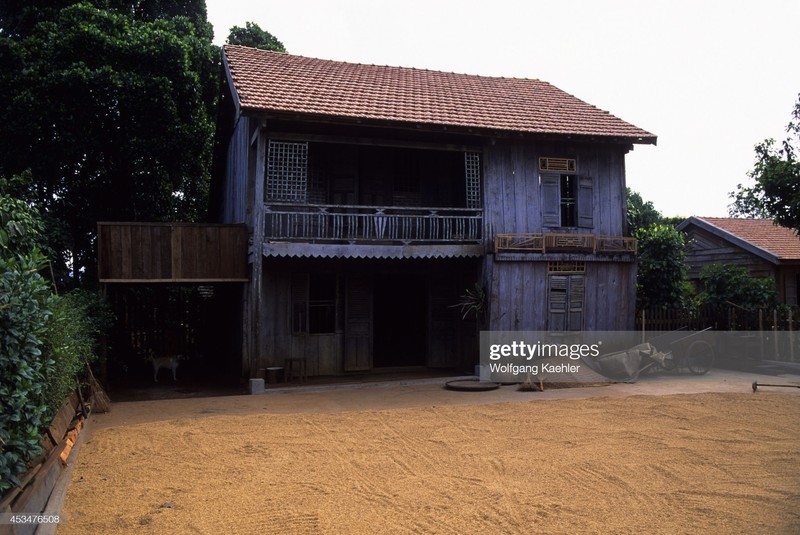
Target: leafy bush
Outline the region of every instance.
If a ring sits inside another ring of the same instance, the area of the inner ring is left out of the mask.
[[[26,462],[41,453],[40,443],[43,432],[70,392],[74,390],[86,364],[96,353],[95,341],[110,325],[110,311],[96,294],[79,290],[60,296],[53,295],[51,285],[39,272],[48,262],[41,252],[44,225],[37,211],[25,201],[5,193],[9,188],[9,181],[0,178],[0,495],[18,483],[18,477],[26,468]]]
[[[84,290],[77,289],[53,300],[52,305],[53,314],[45,340],[47,353],[54,363],[46,377],[47,387],[45,396],[48,408],[48,416],[53,416],[59,409],[64,400],[77,386],[76,380],[83,375],[86,365],[94,361],[97,356],[96,342],[111,323],[111,314],[105,302],[95,293]]]
[[[713,264],[702,269],[699,277],[704,289],[698,296],[699,304],[718,305],[734,305],[750,310],[765,307],[773,307],[777,301],[777,293],[774,279],[765,277],[753,277],[745,267],[727,264]]]
[[[50,307],[52,302],[49,284],[37,272],[44,258],[35,254],[31,256],[0,260],[0,494],[18,483],[17,476],[25,470],[26,462],[40,453],[41,430],[47,425],[46,417],[48,409],[45,399],[46,384],[45,376],[49,374],[53,363],[43,351],[44,345],[43,339],[46,334],[51,313]]]
[[[685,240],[683,234],[671,226],[663,224],[654,224],[636,232],[635,236],[638,241],[637,296],[637,308],[681,308],[687,305],[689,295],[691,291],[687,276],[688,270],[684,252]]]

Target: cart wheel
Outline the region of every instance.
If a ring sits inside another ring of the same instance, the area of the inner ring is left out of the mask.
[[[714,351],[712,346],[707,342],[702,340],[698,340],[689,345],[686,352],[685,362],[690,372],[697,375],[702,375],[708,372],[712,367],[714,359]]]

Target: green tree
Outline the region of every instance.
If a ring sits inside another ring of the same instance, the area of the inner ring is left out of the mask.
[[[755,145],[756,161],[753,169],[748,175],[756,182],[751,186],[737,185],[737,191],[729,193],[733,201],[729,209],[731,216],[760,217],[772,219],[778,224],[794,229],[800,235],[800,161],[797,154],[800,147],[800,94],[792,114],[792,119],[787,127],[787,131],[790,135],[778,146],[773,138]]]
[[[233,45],[239,45],[286,53],[285,47],[275,36],[264,30],[262,30],[258,24],[251,22],[246,22],[244,28],[237,26],[232,27],[226,42]]]
[[[684,235],[671,226],[658,223],[639,230],[635,236],[638,241],[637,294],[637,308],[680,308],[687,305],[690,292],[690,286],[687,279],[688,267],[685,261],[685,242]]]
[[[704,267],[701,271],[699,277],[704,289],[698,296],[699,304],[720,305],[732,305],[751,310],[763,307],[771,307],[777,303],[777,293],[774,279],[766,277],[752,277],[745,267],[731,264],[715,264]]]
[[[644,201],[640,194],[626,187],[627,197],[627,209],[626,213],[628,228],[631,235],[635,235],[640,230],[660,222],[662,218],[661,213],[656,209],[651,201]]]
[[[39,205],[55,228],[48,231],[60,256],[52,260],[63,284],[94,280],[95,256],[93,248],[96,224],[100,220],[198,220],[206,215],[216,96],[218,88],[218,51],[211,43],[212,29],[205,19],[204,0],[141,1],[97,0],[91,2],[49,1],[23,2],[13,0],[0,8],[0,145],[0,175],[14,175],[29,169],[33,180],[24,196]],[[63,275],[71,270],[73,280]]]

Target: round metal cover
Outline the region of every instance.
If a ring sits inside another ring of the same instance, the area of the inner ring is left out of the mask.
[[[475,379],[468,379],[464,380],[456,380],[450,381],[445,384],[445,387],[452,390],[461,391],[487,391],[499,388],[500,384],[496,382],[486,381],[482,381]]]

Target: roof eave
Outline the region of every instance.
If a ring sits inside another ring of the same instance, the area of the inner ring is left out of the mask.
[[[261,118],[278,118],[307,122],[323,122],[396,128],[409,130],[450,131],[455,133],[477,135],[483,137],[527,137],[567,139],[576,141],[601,142],[616,144],[649,144],[656,145],[658,139],[656,135],[640,136],[608,135],[557,131],[491,128],[476,125],[449,123],[408,121],[402,120],[380,119],[354,116],[319,114],[289,110],[269,109],[241,104],[239,108],[243,114]]]

